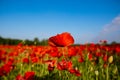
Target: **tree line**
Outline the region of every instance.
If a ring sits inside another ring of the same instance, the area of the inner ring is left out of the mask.
[[[23,44],[28,45],[48,45],[48,39],[39,40],[38,38],[34,38],[34,40],[30,40],[28,39],[24,40],[18,39],[4,38],[0,36],[0,44],[5,45],[16,45],[22,42]]]
[[[37,37],[32,40],[27,39],[25,40],[18,39],[4,38],[0,36],[0,44],[5,45],[16,45],[22,42],[23,44],[28,45],[40,45],[45,46],[43,45],[48,45],[48,39],[45,39],[39,40]],[[114,41],[109,44],[107,43],[105,44],[110,45],[120,44],[120,43]],[[83,44],[74,44],[74,46],[81,45]],[[97,44],[99,44],[98,42]],[[89,43],[88,42],[88,44],[89,44]]]

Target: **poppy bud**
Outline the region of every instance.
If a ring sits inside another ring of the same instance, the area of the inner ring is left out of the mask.
[[[108,62],[111,63],[113,62],[113,56],[111,56],[108,58]]]
[[[95,75],[98,76],[99,74],[99,72],[97,71],[95,71]]]

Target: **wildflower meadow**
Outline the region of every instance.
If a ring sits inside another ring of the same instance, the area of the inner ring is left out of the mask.
[[[120,80],[120,44],[112,45],[107,45],[103,44],[107,41],[101,41],[101,44],[96,44],[92,43],[88,45],[89,44],[79,45],[73,45],[74,43],[74,39],[71,34],[67,32],[62,32],[64,33],[58,34],[49,38],[48,43],[50,45],[44,46],[29,45],[25,45],[22,42],[17,45],[0,45],[0,80]]]

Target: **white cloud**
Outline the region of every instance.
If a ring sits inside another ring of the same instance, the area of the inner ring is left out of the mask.
[[[101,32],[102,34],[106,34],[116,31],[120,30],[120,15],[118,16],[112,20],[112,22],[108,24],[106,24]]]
[[[99,42],[97,41],[104,39],[109,41],[110,42],[115,41],[120,42],[120,15],[118,15],[118,16],[114,18],[111,22],[111,23],[106,24],[103,28],[103,29],[100,33],[95,39],[94,41],[97,42],[95,41]]]

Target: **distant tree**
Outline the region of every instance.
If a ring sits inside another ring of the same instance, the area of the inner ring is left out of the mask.
[[[113,45],[118,44],[116,43],[118,42],[114,41],[110,43]]]
[[[3,44],[3,39],[0,35],[0,44]]]
[[[39,43],[39,39],[37,37],[33,39],[35,40],[33,41],[35,45],[38,45]]]
[[[48,40],[46,39],[42,39],[44,40],[40,41],[40,45],[48,45]]]
[[[25,46],[26,45],[36,45],[34,44],[39,45],[48,45],[48,40],[46,39],[44,39],[40,41],[39,40],[36,36],[36,38],[33,39],[35,40],[30,40],[28,39],[24,40],[24,43],[23,40],[19,39],[14,39],[8,38],[4,38],[0,36],[0,44],[7,45],[16,45],[20,43],[21,42],[23,42]]]

